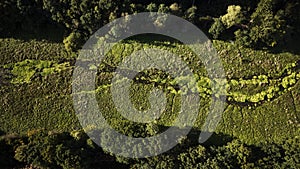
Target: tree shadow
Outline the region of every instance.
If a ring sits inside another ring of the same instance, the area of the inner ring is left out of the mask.
[[[5,135],[5,132],[1,130],[0,131],[0,136]]]
[[[175,47],[177,46],[173,43],[178,43],[182,44],[183,43],[178,40],[173,38],[165,35],[149,33],[145,33],[147,34],[141,34],[132,36],[123,40],[123,42],[128,43],[143,43],[151,45],[160,46],[162,45],[168,47]],[[166,42],[171,42],[169,43],[164,43]]]
[[[172,143],[176,138],[179,140],[176,140],[178,143],[175,147],[168,151],[181,151],[180,149],[184,150],[185,148],[201,145],[206,147],[213,146],[221,146],[225,145],[235,139],[237,139],[229,135],[223,133],[219,133],[213,132],[212,133],[206,132],[203,134],[209,134],[210,136],[209,138],[202,143],[199,143],[199,137],[202,132],[198,129],[193,127],[188,133],[185,137],[181,138],[173,137],[175,136],[174,135],[179,134],[184,133],[188,131],[188,129],[184,128],[182,129],[177,127],[173,127],[175,128],[174,132],[177,132],[172,135],[169,135],[170,138],[166,138],[165,141],[170,139]],[[112,133],[110,133],[111,131],[104,129],[102,130],[95,130],[91,131],[87,137],[91,137],[94,142],[106,142],[110,144],[115,141],[123,141],[125,140],[120,137],[119,139],[118,136],[117,136],[113,138],[109,138],[110,134],[116,135]],[[154,134],[142,134],[142,132],[147,132],[147,130],[144,130],[135,126],[133,127],[135,131],[135,132],[139,132],[141,133],[135,135],[135,136],[125,134],[122,131],[114,130],[130,137],[143,138],[145,138],[158,135],[159,134],[164,132],[170,128],[170,126],[158,125],[156,125],[156,129],[158,126],[159,130],[160,131]],[[132,131],[129,132],[132,133]],[[130,144],[132,143],[127,143]]]
[[[20,26],[15,28],[11,28],[1,27],[0,32],[0,38],[12,38],[21,40],[25,41],[36,40],[40,40],[38,41],[45,40],[51,42],[58,43],[62,43],[65,32],[65,28],[62,25],[58,24],[53,21],[49,20],[46,20],[41,23],[33,23],[33,25],[28,25],[31,23],[25,23],[25,21],[17,23],[16,24]]]
[[[276,47],[268,50],[270,51],[270,52],[275,54],[287,52],[293,54],[300,55],[300,32],[296,33],[294,33],[290,35],[291,37],[287,40],[283,42],[282,42]]]

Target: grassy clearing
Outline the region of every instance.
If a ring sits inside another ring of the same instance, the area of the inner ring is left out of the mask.
[[[62,61],[74,58],[74,56],[68,54],[65,50],[63,44],[59,43],[52,43],[45,41],[39,41],[33,40],[29,41],[25,41],[13,39],[0,39],[0,65],[4,65],[4,64],[20,62],[26,60],[24,59],[39,60],[43,60]]]
[[[255,76],[262,75],[266,75],[276,78],[285,67],[289,64],[298,61],[300,56],[289,53],[288,52],[275,54],[265,50],[255,50],[247,48],[240,47],[232,43],[225,43],[221,41],[214,41],[214,45],[223,61],[223,65],[225,70],[226,70],[226,74],[229,79],[249,79]]]
[[[216,132],[226,134],[240,139],[249,144],[256,144],[268,142],[279,142],[287,138],[299,135],[299,116],[300,112],[299,93],[299,56],[287,53],[273,54],[263,51],[256,51],[245,48],[240,48],[230,43],[214,41],[216,48],[222,60],[229,84],[228,93],[229,98],[225,112]],[[72,63],[67,61],[74,59],[74,56],[63,52],[63,45],[34,41],[26,42],[10,39],[1,39],[1,55],[1,75],[6,77],[6,83],[0,85],[0,103],[2,103],[0,110],[1,117],[0,122],[0,130],[9,133],[22,133],[39,128],[44,128],[48,130],[71,131],[80,127],[73,109],[71,93]],[[123,117],[117,112],[110,96],[110,85],[115,69],[125,56],[129,55],[134,51],[147,48],[158,48],[168,50],[179,55],[190,67],[198,78],[199,88],[205,92],[201,97],[199,116],[194,127],[199,130],[204,122],[209,106],[210,86],[206,76],[206,72],[201,62],[194,57],[191,51],[182,45],[175,42],[145,43],[134,41],[128,41],[115,46],[112,51],[108,53],[102,64],[98,67],[97,87],[97,97],[101,111],[111,124],[122,133],[134,132],[135,128],[127,128],[123,126],[144,126],[144,124],[134,124]],[[131,100],[136,108],[140,110],[147,110],[150,104],[147,98],[151,89],[157,87],[165,91],[167,98],[167,106],[160,119],[154,123],[159,126],[171,126],[180,108],[180,98],[179,91],[165,72],[154,70],[148,70],[139,74],[134,80],[131,87]],[[143,133],[148,131],[139,131]]]
[[[56,129],[62,131],[69,131],[80,127],[75,116],[73,109],[71,94],[71,86],[70,82],[72,70],[67,70],[59,73],[53,74],[43,77],[33,79],[30,83],[16,84],[12,84],[8,86],[1,86],[1,101],[2,105],[0,109],[1,115],[1,130],[10,133],[14,132],[19,133],[23,133],[33,129],[44,128],[50,130]]]

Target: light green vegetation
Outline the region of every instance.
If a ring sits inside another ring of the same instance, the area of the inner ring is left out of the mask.
[[[71,68],[69,62],[67,62],[59,64],[52,61],[36,60],[30,60],[26,59],[26,60],[12,64],[5,65],[4,68],[8,69],[12,69],[11,72],[14,77],[12,78],[11,83],[16,84],[29,83],[35,74],[36,77],[37,76],[47,76],[54,73],[58,73],[69,68],[70,69]]]

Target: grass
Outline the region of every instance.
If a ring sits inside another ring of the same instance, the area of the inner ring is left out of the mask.
[[[0,65],[19,62],[26,60],[24,59],[38,60],[42,60],[63,61],[73,59],[74,59],[74,56],[67,53],[64,48],[64,45],[60,43],[56,43],[44,41],[42,41],[33,40],[27,41],[19,40],[8,38],[4,39],[0,39]]]
[[[286,53],[273,54],[266,51],[256,51],[251,49],[239,47],[234,44],[220,41],[213,41],[222,61],[230,87],[228,92],[239,93],[250,98],[244,100],[241,95],[232,96],[234,101],[228,101],[220,123],[215,132],[228,135],[241,139],[244,143],[257,144],[269,142],[277,142],[299,135],[300,93],[299,95],[300,85],[299,78],[294,78],[294,82],[283,87],[283,79],[293,73],[299,74],[299,66],[288,66],[299,62],[299,56],[294,54]],[[42,128],[49,130],[70,131],[80,128],[72,103],[71,81],[74,62],[74,55],[64,52],[63,44],[40,41],[31,41],[27,42],[11,39],[0,39],[0,60],[1,78],[5,77],[6,83],[0,83],[0,106],[0,130],[6,133],[26,133],[31,130]],[[197,76],[205,79],[206,72],[203,66],[184,45],[174,42],[148,43],[142,43],[138,41],[131,40],[117,45],[107,55],[102,64],[98,66],[97,87],[97,98],[99,102],[99,106],[109,123],[121,132],[134,132],[135,128],[124,128],[132,123],[120,115],[115,108],[110,95],[110,85],[115,69],[125,56],[129,55],[134,51],[146,48],[158,48],[168,50],[179,55],[190,67]],[[154,122],[158,125],[171,126],[180,108],[180,96],[177,92],[176,85],[170,84],[173,79],[168,77],[166,73],[155,70],[147,70],[134,79],[131,89],[131,99],[136,109],[145,110],[149,108],[150,104],[147,98],[151,89],[157,87],[165,91],[167,98],[167,106],[160,119]],[[201,98],[199,116],[193,128],[200,130],[206,116],[210,101],[209,94],[210,87],[204,87],[206,82],[200,85],[206,92]],[[280,88],[270,100],[265,93],[258,102],[251,102],[251,98],[274,85]],[[270,81],[266,81],[264,76],[260,80],[259,75],[265,75]],[[144,124],[134,124],[134,126],[144,126]]]

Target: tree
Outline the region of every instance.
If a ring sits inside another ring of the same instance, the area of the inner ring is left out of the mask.
[[[240,24],[244,19],[244,17],[241,10],[241,7],[237,5],[238,6],[234,5],[230,5],[227,10],[227,14],[224,15],[220,17],[222,22],[226,27],[227,28],[229,28],[234,25]]]
[[[73,51],[77,50],[78,49],[83,45],[84,41],[84,37],[82,33],[76,32],[72,32],[70,35],[63,40],[64,45],[66,50],[70,52]]]
[[[214,37],[212,38],[218,39],[224,31],[234,26],[238,26],[241,27],[241,23],[245,20],[245,18],[243,14],[240,6],[233,5],[229,5],[227,10],[227,14],[224,15],[214,19],[215,20],[211,27],[210,26],[209,33]],[[228,33],[227,31],[226,33]]]
[[[220,18],[216,18],[215,20],[214,18],[214,22],[212,26],[210,27],[209,32],[213,37],[214,39],[218,39],[223,31],[225,30],[225,26],[221,20]]]
[[[266,46],[267,47],[273,47],[277,45],[283,38],[287,30],[287,26],[284,17],[284,13],[282,9],[274,10],[278,8],[279,1],[267,0],[261,0],[258,5],[258,6],[251,16],[251,19],[248,24],[248,28],[245,30],[239,30],[235,33],[236,37],[238,43],[243,45],[252,47],[259,48]]]
[[[109,21],[121,16],[121,12],[117,10],[125,8],[128,9],[129,4],[125,3],[125,4],[117,0],[102,0],[98,1],[86,0],[81,1],[75,0],[53,0],[55,1],[43,0],[43,9],[50,13],[52,19],[55,21],[64,25],[69,33],[65,39],[65,45],[67,50],[71,50],[76,51],[82,44],[80,41],[84,40],[102,26],[108,23]]]
[[[197,7],[195,6],[193,6],[189,8],[185,11],[184,18],[188,20],[193,23],[195,23],[197,15]]]

